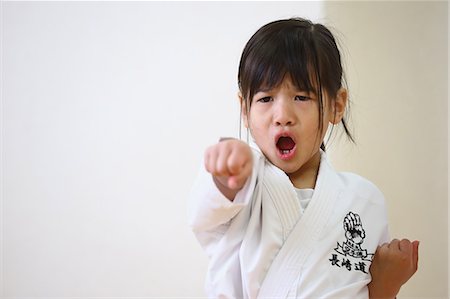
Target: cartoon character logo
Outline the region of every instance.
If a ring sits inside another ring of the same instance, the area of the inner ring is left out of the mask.
[[[350,256],[355,258],[359,258],[364,260],[371,261],[374,254],[368,254],[366,250],[361,247],[362,242],[363,243],[366,236],[365,230],[363,228],[361,220],[359,215],[352,212],[349,212],[344,219],[343,225],[345,232],[346,241],[341,244],[340,245],[338,241],[335,251],[345,256]]]

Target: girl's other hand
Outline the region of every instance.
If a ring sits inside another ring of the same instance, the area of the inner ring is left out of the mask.
[[[419,241],[415,241],[411,242],[406,239],[400,240],[395,239],[378,247],[371,265],[370,270],[372,277],[372,282],[368,285],[369,289],[369,299],[375,299],[394,298],[400,290],[401,286],[409,280],[418,269],[418,253]]]
[[[248,144],[236,139],[227,139],[216,144],[210,147],[206,150],[204,159],[206,170],[213,175],[214,181],[219,189],[228,199],[233,200],[238,191],[243,187],[252,170],[253,163],[251,150]]]

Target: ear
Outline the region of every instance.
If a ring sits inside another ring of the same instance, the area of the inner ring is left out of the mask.
[[[342,119],[344,115],[348,99],[348,93],[347,89],[343,88],[340,88],[337,93],[336,96],[334,103],[332,105],[330,112],[331,113],[330,118],[330,122],[333,124],[338,124]]]
[[[248,128],[248,120],[247,109],[247,105],[244,98],[243,97],[241,92],[238,92],[238,96],[241,108],[241,116],[245,127]]]

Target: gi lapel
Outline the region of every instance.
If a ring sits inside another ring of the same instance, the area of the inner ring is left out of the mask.
[[[264,189],[277,211],[283,230],[282,240],[285,241],[300,217],[301,215],[301,206],[296,193],[291,182],[284,172],[275,166],[268,163],[265,168],[264,172],[265,178],[263,184]]]
[[[320,165],[314,193],[311,202],[303,215],[293,229],[272,263],[258,294],[258,298],[286,298],[290,290],[301,274],[301,270],[302,266],[311,252],[326,226],[328,220],[331,216],[335,205],[340,194],[339,182],[336,174],[327,161],[325,153],[322,152]]]

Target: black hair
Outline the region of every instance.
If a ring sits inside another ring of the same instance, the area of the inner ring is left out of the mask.
[[[315,24],[308,20],[301,18],[293,18],[280,20],[269,23],[260,28],[248,41],[243,51],[239,65],[238,78],[239,88],[243,98],[244,106],[248,115],[253,97],[260,89],[270,89],[279,85],[288,74],[296,88],[308,92],[313,92],[318,96],[319,106],[319,132],[323,132],[323,90],[333,102],[338,91],[343,86],[343,71],[340,54],[334,37],[326,27],[320,24]],[[350,140],[355,142],[343,117],[342,122],[346,134]],[[321,148],[325,150],[323,142]]]

